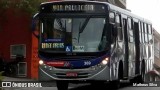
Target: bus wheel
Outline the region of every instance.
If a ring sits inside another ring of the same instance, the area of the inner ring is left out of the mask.
[[[68,90],[68,84],[70,84],[66,81],[56,81],[57,89],[58,90]]]
[[[145,68],[144,64],[142,64],[141,69],[141,74],[136,77],[135,76],[132,80],[131,78],[130,81],[131,84],[136,83],[144,83],[145,79]]]
[[[144,83],[145,79],[145,64],[143,63],[141,70],[141,74],[139,78],[139,82],[142,83]]]
[[[144,83],[145,81],[145,66],[144,61],[141,67],[141,75],[139,75],[136,79],[137,82],[140,83]]]

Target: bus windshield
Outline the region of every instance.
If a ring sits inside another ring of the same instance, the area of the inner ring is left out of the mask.
[[[45,18],[41,19],[41,29],[40,48],[42,51],[61,52],[99,52],[105,50],[107,42],[107,37],[103,33],[105,29],[106,22],[106,18],[100,17],[94,17],[76,18],[55,18],[51,17],[53,18]]]

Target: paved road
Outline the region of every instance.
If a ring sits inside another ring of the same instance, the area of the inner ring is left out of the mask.
[[[94,89],[98,90],[96,89],[103,90],[110,90],[110,88],[108,87],[95,87],[91,85],[82,85],[78,86],[78,85],[74,87],[70,87],[69,90],[89,90],[93,89],[96,90]],[[138,87],[128,86],[124,85],[124,86],[117,90],[160,90],[160,87]],[[4,88],[4,90],[56,90],[58,89],[54,86],[55,87],[49,87],[35,88]]]
[[[107,84],[104,86],[95,86],[88,84],[83,85],[85,84],[70,84],[69,86],[69,90],[89,90],[93,89],[96,90],[94,89],[98,90],[96,89],[101,90],[110,90],[109,84],[108,86]],[[135,86],[124,83],[121,85],[120,89],[117,90],[160,90],[160,86],[160,82],[154,84],[158,84],[159,86],[155,87],[147,87],[149,86],[145,87],[145,86],[143,87]],[[48,87],[34,88],[14,88],[16,87],[12,88],[3,88],[3,90],[57,90],[55,82],[54,84],[53,82],[52,87]],[[19,79],[15,78],[5,77],[4,81],[34,81],[34,80],[22,78],[21,79],[17,78]]]

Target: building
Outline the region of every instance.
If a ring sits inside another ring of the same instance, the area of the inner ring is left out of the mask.
[[[20,70],[20,67],[19,70],[25,75],[23,76],[31,77],[31,71],[30,73],[31,67],[31,44],[32,46],[31,39],[32,31],[30,30],[31,18],[29,14],[25,12],[18,9],[9,8],[2,11],[0,10],[0,29],[0,53],[5,62],[11,62],[15,61],[17,55],[23,55],[24,57],[25,58],[21,61],[26,65],[23,65]],[[25,68],[23,71],[22,68]],[[19,74],[21,74],[20,72]]]
[[[154,40],[154,65],[156,72],[157,70],[159,74],[160,72],[160,34],[154,29],[153,28]]]

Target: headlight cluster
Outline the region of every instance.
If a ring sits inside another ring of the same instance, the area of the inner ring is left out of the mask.
[[[46,65],[42,59],[41,61],[40,59],[39,64],[43,66],[43,68],[51,70],[53,70],[53,67],[51,66]]]
[[[109,59],[108,57],[104,59],[103,59],[101,63],[104,65],[106,65],[108,63]]]
[[[102,62],[94,66],[89,67],[92,69],[90,70],[95,70],[103,67],[107,65],[109,61],[109,58],[107,57],[105,58],[101,61]],[[49,66],[45,64],[43,60],[39,60],[39,64],[44,66],[45,69],[49,68],[47,69],[51,70],[54,68],[51,66]]]
[[[43,60],[39,60],[39,63],[40,65],[44,64]]]
[[[44,64],[44,68],[46,69],[53,70],[53,67],[52,66],[48,66]]]
[[[107,58],[103,59],[102,62],[96,65],[91,67],[91,70],[95,70],[103,67],[108,64],[109,60],[108,56]]]

